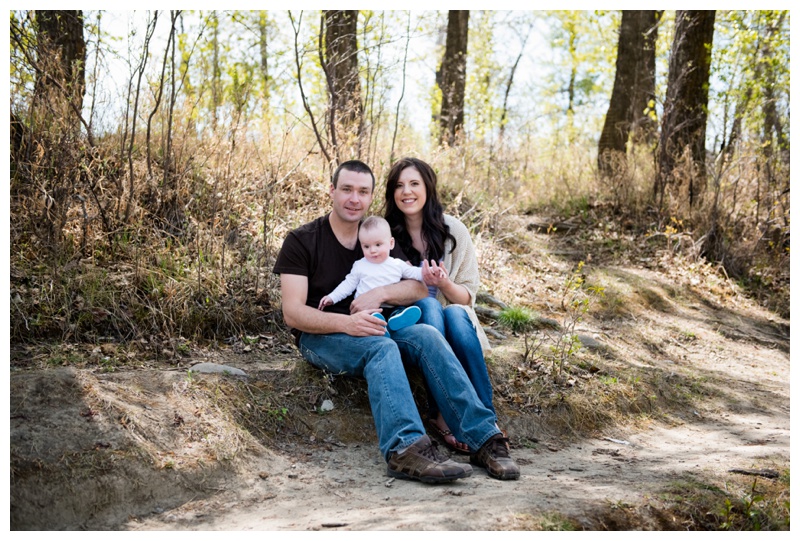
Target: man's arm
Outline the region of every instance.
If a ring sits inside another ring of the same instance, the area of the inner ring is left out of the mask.
[[[308,290],[308,277],[300,275],[281,274],[281,286],[283,313],[284,319],[287,325],[298,330],[312,334],[345,333],[354,336],[380,336],[385,334],[384,322],[372,316],[369,310],[359,311],[348,315],[324,312],[306,305]]]
[[[415,280],[402,280],[398,283],[377,287],[360,295],[351,303],[350,312],[353,314],[363,311],[378,311],[382,303],[398,306],[407,306],[427,296],[428,292],[427,288],[422,282]]]

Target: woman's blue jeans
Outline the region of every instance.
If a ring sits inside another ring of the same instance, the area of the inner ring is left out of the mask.
[[[435,297],[428,297],[414,303],[421,309],[422,314],[419,323],[423,323],[433,326],[445,337],[464,370],[482,404],[496,416],[493,404],[493,392],[480,342],[476,330],[465,309],[459,305],[449,305],[445,308]],[[429,416],[434,419],[438,413],[438,402],[429,399]]]
[[[429,390],[454,434],[475,452],[492,436],[499,432],[495,425],[495,414],[483,405],[460,363],[442,335],[430,325],[416,324],[392,333],[392,337],[355,337],[342,333],[321,335],[302,333],[299,344],[301,354],[311,364],[331,374],[364,377],[368,385],[368,394],[382,455],[388,461],[392,453],[413,444],[425,433],[406,374],[404,362],[421,370]]]

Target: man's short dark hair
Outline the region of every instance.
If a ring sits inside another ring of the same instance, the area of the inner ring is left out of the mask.
[[[375,178],[373,173],[369,166],[363,162],[358,160],[350,160],[339,165],[335,171],[332,178],[332,183],[335,189],[337,186],[339,175],[342,170],[346,170],[357,173],[368,173],[372,179],[372,186],[373,192],[375,187]]]

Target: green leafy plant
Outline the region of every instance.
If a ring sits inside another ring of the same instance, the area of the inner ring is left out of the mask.
[[[242,342],[247,345],[253,345],[257,344],[259,340],[259,336],[253,336],[245,335],[243,336],[242,337]]]
[[[755,479],[750,489],[743,498],[745,517],[752,530],[761,530],[761,522],[756,504],[764,500],[763,495],[756,492],[756,487],[757,479]]]
[[[520,307],[509,307],[500,312],[498,320],[501,325],[509,329],[516,334],[520,334],[523,336],[525,347],[523,358],[523,362],[527,362],[528,359],[541,342],[534,341],[531,336],[536,327],[537,319],[536,315],[527,309]]]
[[[107,356],[100,359],[99,363],[103,372],[115,372],[117,368],[117,364],[116,360],[112,357],[107,357]]]
[[[562,326],[549,332],[552,343],[550,350],[552,357],[554,379],[562,379],[564,368],[578,352],[583,347],[576,331],[577,325],[583,318],[596,298],[604,296],[604,288],[599,286],[587,285],[584,271],[585,263],[581,260],[575,269],[567,278],[564,284],[561,304],[565,314]]]
[[[282,422],[286,419],[288,412],[288,408],[284,407],[276,407],[278,408],[269,409],[268,412],[269,415],[274,417],[277,421]]]

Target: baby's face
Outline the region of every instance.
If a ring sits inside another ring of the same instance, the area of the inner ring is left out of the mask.
[[[382,263],[388,259],[390,251],[394,246],[394,240],[388,228],[379,227],[368,231],[361,231],[359,234],[359,240],[365,257],[369,262],[377,264]]]

